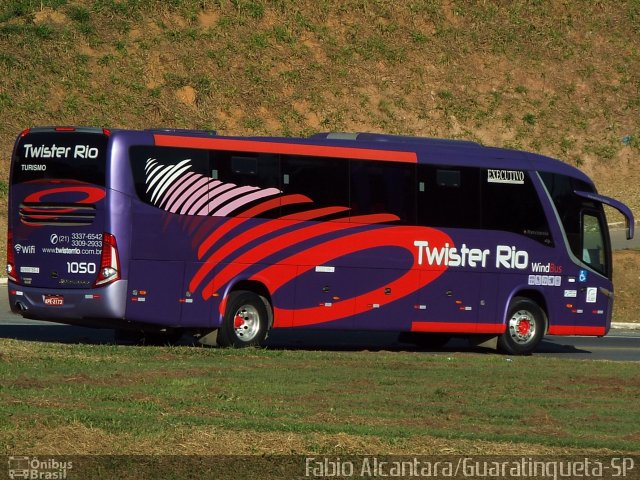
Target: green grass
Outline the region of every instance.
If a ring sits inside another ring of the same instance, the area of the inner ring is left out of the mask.
[[[98,431],[114,440],[113,453],[131,453],[137,444],[155,445],[155,451],[172,452],[171,432],[206,428],[249,435],[269,435],[286,443],[292,434],[303,439],[315,434],[332,438],[343,434],[359,440],[361,447],[335,447],[335,453],[353,454],[369,445],[388,453],[398,445],[411,446],[418,438],[429,437],[454,442],[494,442],[521,446],[523,451],[532,448],[592,450],[639,451],[640,406],[636,364],[600,362],[585,362],[536,358],[511,358],[495,355],[444,354],[440,355],[411,352],[330,352],[267,350],[230,350],[181,347],[170,348],[42,344],[4,340],[0,342],[0,441],[7,455],[17,451],[39,451],[48,444],[38,442],[36,432],[51,431],[70,425]],[[292,452],[319,453],[312,445],[291,445]],[[67,446],[82,454],[82,443]]]

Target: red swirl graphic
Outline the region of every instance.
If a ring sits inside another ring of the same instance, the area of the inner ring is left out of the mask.
[[[345,231],[345,235],[298,252],[274,264],[268,265],[248,279],[261,282],[274,294],[281,288],[318,265],[331,265],[336,259],[358,252],[381,247],[397,247],[408,251],[413,258],[413,266],[404,271],[398,278],[351,298],[342,298],[329,308],[323,306],[295,309],[283,309],[274,304],[274,327],[305,326],[338,320],[364,312],[371,308],[367,305],[380,302],[380,289],[384,287],[392,289],[395,301],[410,295],[438,278],[446,269],[446,265],[418,265],[418,250],[414,245],[415,239],[427,240],[433,248],[442,248],[446,244],[453,245],[451,238],[442,231],[428,228],[417,229],[413,227],[386,227],[378,229],[358,232]],[[227,264],[204,288],[202,297],[207,298],[214,292],[214,286],[221,287],[252,265],[259,263],[260,259],[305,238],[326,232],[331,224],[321,224],[277,237],[249,251],[239,258],[237,263]],[[220,304],[220,313],[223,314],[226,303],[226,297]],[[354,308],[353,299],[357,297],[359,301]],[[333,224],[338,229],[348,225]]]
[[[35,203],[44,201],[42,197],[47,197],[53,195],[76,192],[85,193],[86,197],[80,200],[75,200],[75,203],[88,204],[97,202],[105,197],[106,193],[103,189],[97,187],[87,186],[82,186],[78,187],[61,187],[38,191],[31,194],[24,198],[24,202]]]
[[[410,252],[414,259],[414,268],[408,270],[395,280],[358,296],[360,300],[353,310],[353,298],[343,298],[328,308],[321,306],[291,310],[274,307],[275,327],[283,323],[277,320],[292,319],[292,326],[307,326],[337,320],[368,311],[368,304],[377,303],[380,298],[380,288],[384,287],[392,289],[397,300],[415,292],[435,280],[446,270],[446,266],[418,266],[417,251],[413,244],[416,239],[416,229],[407,227],[394,227],[385,229],[353,233],[294,254],[277,265],[272,265],[253,275],[250,279],[264,282],[273,293],[291,281],[296,277],[277,275],[284,270],[279,266],[283,265],[303,265],[297,268],[295,276],[299,276],[318,265],[329,264],[336,259],[349,254],[373,248],[395,246],[403,248]],[[442,232],[432,229],[420,229],[421,239],[428,238],[430,246],[441,247],[446,243],[453,244],[452,239]]]

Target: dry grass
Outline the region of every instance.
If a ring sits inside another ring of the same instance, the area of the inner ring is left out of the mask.
[[[313,433],[308,434],[233,430],[209,426],[182,427],[168,430],[160,437],[142,438],[132,435],[110,433],[100,429],[75,422],[68,425],[55,427],[39,426],[31,430],[22,428],[18,434],[0,433],[0,443],[11,447],[6,454],[18,451],[26,455],[310,455],[521,455],[526,448],[527,455],[613,455],[616,450],[562,447],[506,442],[473,441],[461,439],[445,439],[418,435],[393,442],[374,436],[357,436],[344,433],[331,434]],[[24,437],[19,441],[14,436]]]

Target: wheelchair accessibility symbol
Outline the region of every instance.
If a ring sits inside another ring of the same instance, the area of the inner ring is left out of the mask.
[[[586,282],[587,280],[587,271],[585,270],[580,270],[579,273],[579,279],[578,277],[579,282]]]

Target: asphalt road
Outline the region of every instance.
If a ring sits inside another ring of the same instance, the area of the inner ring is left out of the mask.
[[[353,351],[367,350],[416,351],[414,346],[397,342],[397,334],[382,332],[343,332],[316,330],[298,330],[276,330],[271,333],[267,342],[268,348],[300,350],[330,350]],[[604,338],[584,337],[546,337],[539,347],[536,356],[549,356],[574,359],[583,359],[625,361],[640,361],[640,329],[612,329],[611,333]],[[96,344],[115,343],[113,330],[86,328],[24,319],[10,312],[7,299],[6,285],[0,285],[0,338],[9,338],[27,341],[39,341],[57,343],[77,343]],[[437,353],[466,352],[474,352],[480,354],[492,354],[492,350],[470,346],[468,340],[455,338]],[[179,343],[186,345],[193,344],[193,338],[185,335]],[[433,354],[428,351],[422,351],[426,354]]]
[[[613,250],[636,249],[640,248],[640,222],[635,224],[635,234],[633,239],[629,240],[626,239],[626,230],[618,228],[610,229],[610,236]]]

